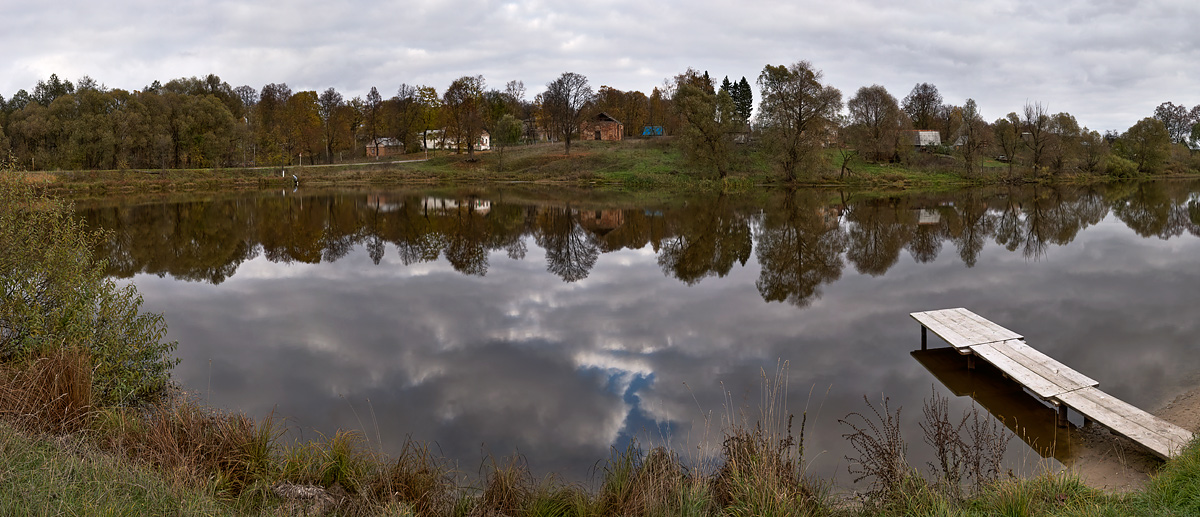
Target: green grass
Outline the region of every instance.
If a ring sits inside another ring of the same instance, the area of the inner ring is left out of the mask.
[[[573,141],[570,155],[565,155],[562,143],[537,143],[475,153],[474,158],[448,151],[421,153],[391,157],[383,160],[331,165],[282,166],[251,168],[30,172],[29,180],[61,193],[96,195],[122,193],[222,191],[292,188],[294,173],[305,188],[328,186],[433,185],[513,182],[581,186],[604,189],[686,191],[742,189],[757,186],[817,186],[858,189],[912,189],[937,191],[964,186],[1023,182],[1083,184],[1112,181],[1118,178],[1104,174],[1052,174],[1047,170],[1034,175],[1020,165],[1010,171],[1009,165],[985,157],[976,171],[967,176],[961,157],[920,152],[909,153],[900,163],[871,163],[856,155],[849,159],[849,174],[841,174],[841,151],[831,148],[822,150],[815,169],[799,172],[796,182],[786,183],[770,152],[756,144],[735,144],[731,152],[728,177],[722,182],[715,173],[690,163],[671,137],[645,139],[635,138],[617,142]],[[1164,173],[1176,176],[1196,174],[1194,161],[1180,162]],[[397,160],[424,160],[410,163],[390,163]]]
[[[54,440],[30,436],[5,423],[0,422],[0,507],[0,515],[234,515],[231,509],[201,489],[174,486],[166,481],[160,472],[118,457],[97,452],[79,438],[64,436]]]

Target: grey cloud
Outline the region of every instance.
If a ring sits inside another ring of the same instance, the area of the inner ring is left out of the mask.
[[[608,2],[564,5],[546,2],[364,2],[325,4],[314,2],[140,3],[29,6],[4,13],[12,28],[0,40],[12,58],[0,71],[0,91],[8,95],[54,73],[74,79],[86,74],[113,87],[135,89],[152,81],[215,73],[235,85],[286,82],[296,90],[335,87],[349,96],[362,95],[373,85],[389,92],[402,82],[433,85],[440,90],[458,76],[482,74],[495,86],[512,79],[524,80],[532,95],[563,71],[575,71],[602,85],[647,91],[690,66],[721,76],[756,78],[763,66],[809,59],[844,93],[869,84],[883,84],[900,98],[918,81],[937,84],[950,103],[975,98],[989,118],[1019,109],[1027,99],[1041,101],[1077,115],[1081,123],[1097,129],[1124,129],[1165,100],[1194,105],[1200,34],[1189,26],[1199,15],[1196,4],[1162,0],[1132,6],[1125,2],[1019,3],[952,5],[940,2],[908,3],[856,1],[834,3],[757,2],[743,3]]]

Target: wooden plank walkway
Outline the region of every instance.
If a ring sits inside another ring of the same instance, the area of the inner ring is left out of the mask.
[[[910,313],[922,326],[922,350],[927,346],[926,329],[931,330],[961,353],[984,359],[1040,398],[1059,408],[1059,425],[1065,425],[1068,407],[1149,449],[1161,458],[1171,458],[1192,440],[1193,433],[1152,415],[1099,390],[1098,382],[1070,368],[1027,345],[1022,336],[963,308]]]

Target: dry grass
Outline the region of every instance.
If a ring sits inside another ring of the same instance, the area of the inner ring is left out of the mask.
[[[236,497],[249,487],[270,478],[276,469],[274,457],[276,432],[271,418],[257,424],[245,415],[220,413],[193,403],[177,403],[144,410],[111,410],[103,414],[99,438],[103,447],[158,467],[179,483],[193,483],[197,480],[211,480],[217,493]]]
[[[59,434],[75,432],[88,426],[93,416],[91,362],[86,352],[66,348],[44,354],[32,360],[0,367],[0,414],[10,422],[22,428],[42,432]]]
[[[445,515],[452,508],[456,498],[453,470],[444,459],[434,456],[426,444],[411,441],[407,441],[398,456],[372,485],[372,492],[376,500],[397,502],[407,505],[417,515]]]

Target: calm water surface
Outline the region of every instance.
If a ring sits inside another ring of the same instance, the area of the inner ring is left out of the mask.
[[[439,451],[473,472],[485,454],[522,453],[535,471],[584,480],[596,462],[635,438],[642,443],[668,443],[689,456],[705,444],[719,443],[718,426],[730,413],[758,414],[762,371],[771,377],[787,363],[786,403],[791,412],[809,411],[805,451],[813,473],[847,482],[844,416],[886,396],[901,413],[912,465],[931,460],[919,427],[922,401],[935,392],[949,396],[956,412],[977,401],[1022,436],[1010,445],[1010,462],[1028,472],[1056,439],[1050,410],[985,368],[968,373],[963,359],[945,350],[920,351],[920,331],[908,312],[962,306],[1024,334],[1031,345],[1099,381],[1105,391],[1151,411],[1200,381],[1200,183],[1138,183],[1088,188],[996,188],[935,195],[876,197],[837,191],[778,191],[670,198],[530,189],[338,192],[293,191],[170,200],[116,199],[78,204],[87,222],[114,231],[100,249],[117,277],[133,279],[151,311],[165,313],[181,359],[174,378],[210,403],[261,417],[273,413],[308,438],[340,428],[359,429],[394,453],[406,437],[435,442]],[[1052,455],[1069,464],[1070,444],[1060,443]]]

